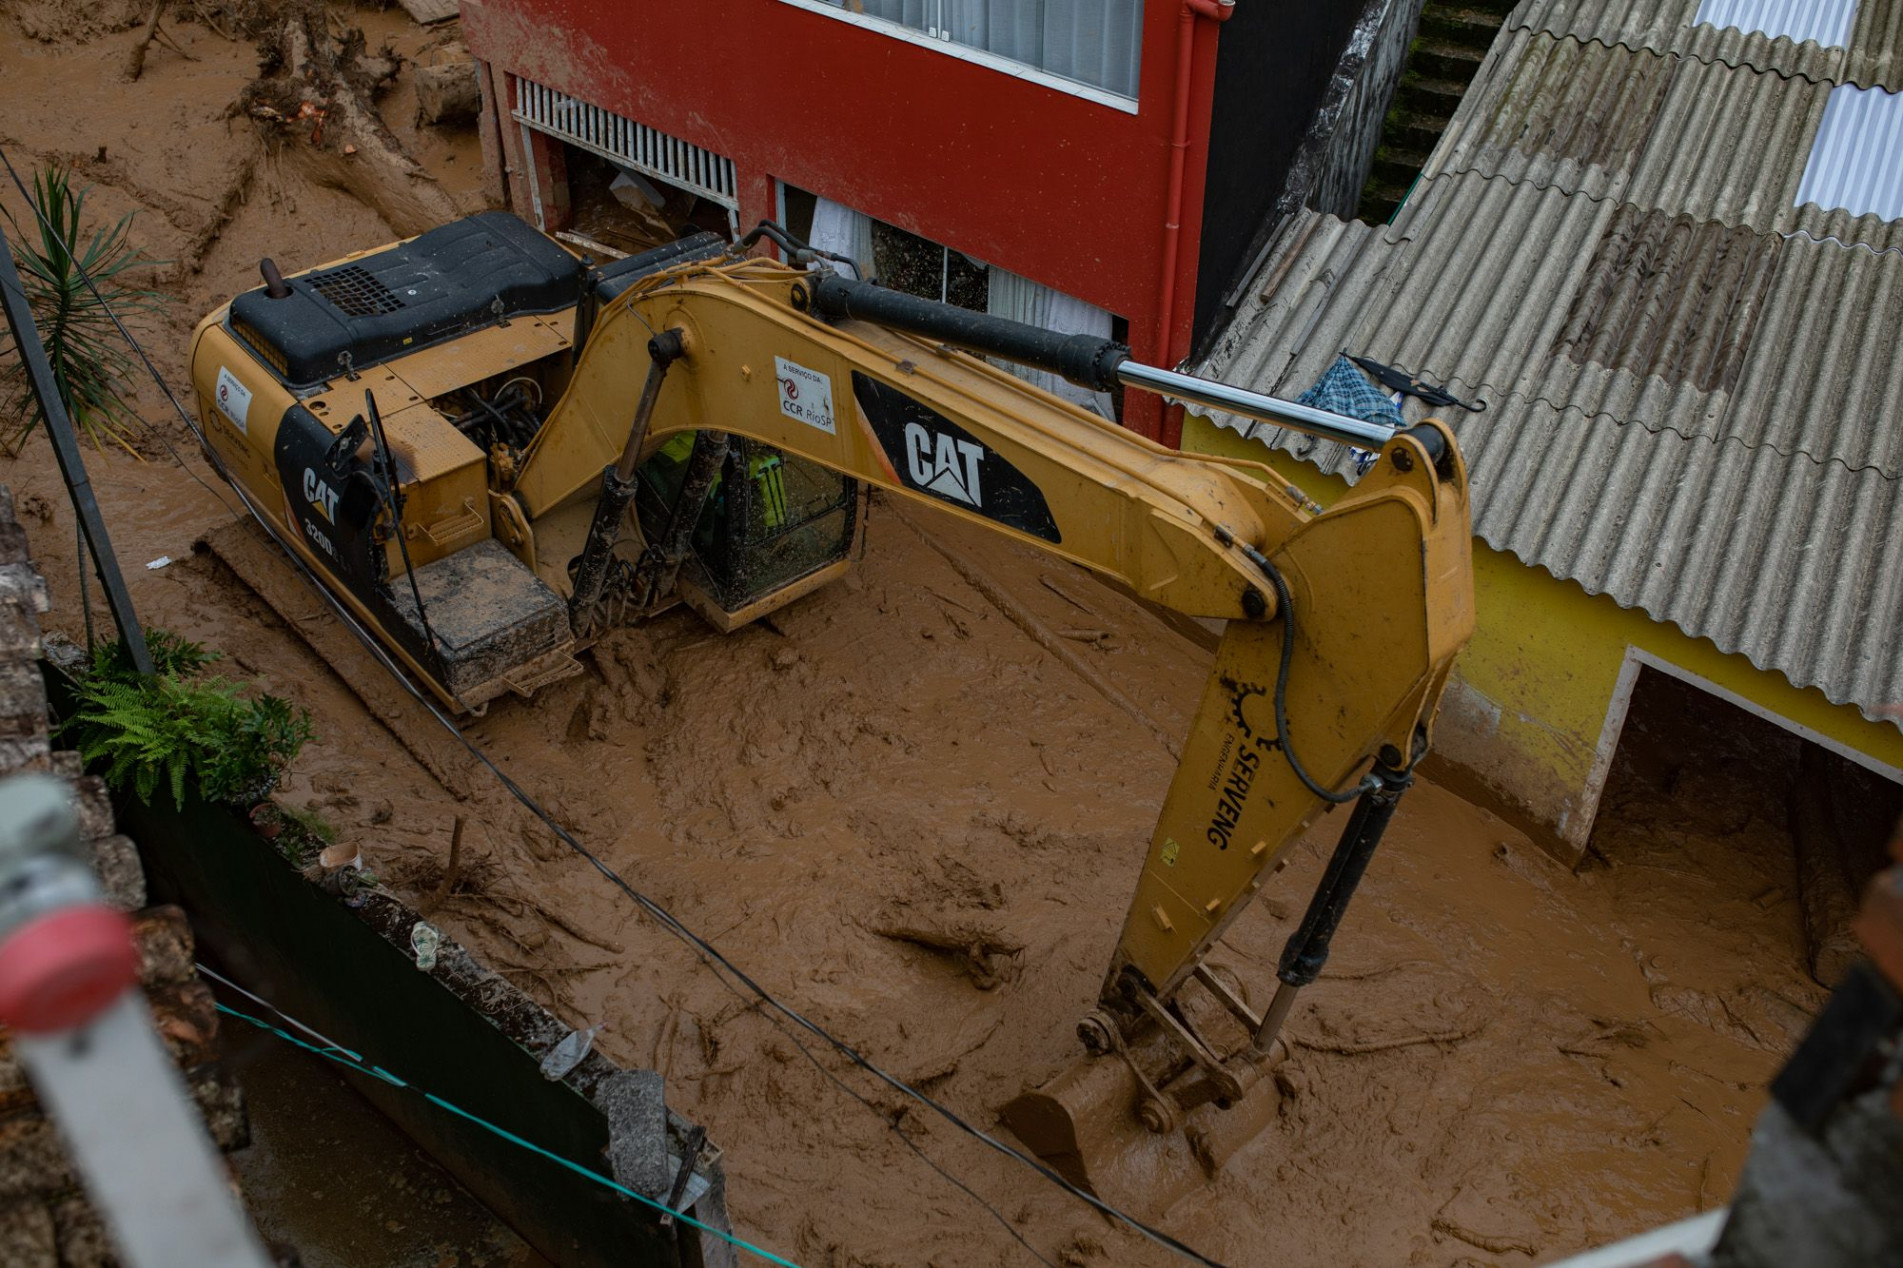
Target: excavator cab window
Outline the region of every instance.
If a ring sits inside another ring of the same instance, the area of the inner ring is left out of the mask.
[[[730,439],[718,477],[707,498],[691,541],[693,557],[687,568],[705,592],[731,614],[814,572],[846,557],[852,546],[859,500],[859,482],[747,438]],[[673,439],[640,468],[636,507],[644,533],[652,541],[662,533],[686,470],[695,435],[687,432]]]

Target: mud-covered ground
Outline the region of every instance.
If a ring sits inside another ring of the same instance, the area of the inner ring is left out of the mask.
[[[728,638],[681,612],[603,642],[584,677],[490,712],[471,733],[587,845],[794,1006],[977,1122],[1073,1057],[1073,1024],[1096,992],[1171,765],[1152,730],[1034,642],[967,578],[972,569],[1054,631],[1166,732],[1181,733],[1210,662],[1205,647],[1077,571],[923,511],[875,507],[865,562],[850,579]],[[1411,793],[1337,942],[1336,959],[1291,1020],[1290,1094],[1275,1125],[1163,1221],[1168,1231],[1229,1264],[1514,1265],[1542,1260],[1718,1204],[1734,1183],[1763,1086],[1822,994],[1805,977],[1781,782],[1762,773],[1767,751],[1666,711],[1620,756],[1591,867],[1569,874],[1489,813],[1429,784]],[[607,1023],[599,1042],[619,1061],[662,1069],[672,1102],[725,1148],[737,1231],[808,1265],[1035,1263],[984,1208],[919,1161],[894,1128],[967,1183],[1046,1259],[1073,1265],[1163,1263],[1168,1256],[906,1105],[823,1051],[813,1060],[480,778],[461,802],[420,766],[296,633],[329,621],[315,597],[280,618],[193,541],[231,517],[156,392],[141,390],[147,459],[94,454],[92,475],[144,618],[225,649],[229,669],[309,707],[319,730],[282,789],[361,841],[370,868],[418,901],[435,890],[456,815],[471,820],[457,891],[435,918],[576,1025]],[[288,177],[227,108],[258,69],[253,50],[188,17],[167,24],[191,60],[156,46],[136,86],[117,80],[130,34],[111,20],[45,22],[111,6],[0,0],[0,139],[16,163],[73,162],[103,217],[131,212],[171,314],[142,328],[161,371],[183,384],[185,343],[196,317],[254,281],[260,255],[297,269],[388,239],[391,230],[355,198]],[[82,632],[71,521],[43,439],[0,463],[53,585],[55,627]],[[1342,816],[1330,817],[1238,924],[1219,957],[1260,994]],[[405,74],[383,105],[386,120],[465,208],[479,205],[474,132],[415,134]],[[434,39],[391,11],[337,10],[411,58]],[[926,946],[954,935],[989,951],[978,956]]]

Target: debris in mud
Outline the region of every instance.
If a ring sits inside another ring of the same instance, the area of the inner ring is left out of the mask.
[[[464,45],[451,42],[424,55],[414,73],[418,123],[426,125],[473,124],[478,119],[481,107],[480,83],[477,63]]]
[[[410,236],[455,218],[460,210],[442,186],[411,157],[378,116],[374,101],[391,85],[401,62],[389,52],[370,53],[362,30],[352,26],[336,32],[329,9],[314,0],[286,4],[275,25],[261,32],[258,43],[267,72],[243,91],[237,109],[254,120],[272,157],[297,169],[310,183],[346,191],[377,212],[398,236]]]
[[[591,672],[537,707],[499,706],[479,726],[485,745],[590,846],[868,1053],[979,1118],[1005,1085],[1072,1051],[1075,1012],[1094,992],[1169,764],[1157,731],[1178,735],[1206,671],[1209,632],[1189,625],[1154,665],[1106,650],[1158,644],[1157,619],[1080,573],[933,526],[929,534],[884,533],[846,581],[757,635],[714,637],[685,618],[610,634],[595,646]],[[1787,856],[1763,867],[1764,809],[1728,815],[1717,832],[1687,825],[1636,798],[1608,797],[1601,847],[1617,864],[1575,876],[1426,780],[1401,815],[1337,959],[1290,1030],[1299,1052],[1276,1071],[1285,1127],[1170,1219],[1226,1262],[1253,1263],[1268,1238],[1284,1238],[1290,1260],[1492,1264],[1535,1247],[1548,1255],[1671,1218],[1728,1191],[1771,1054],[1752,1038],[1664,1006],[1699,1002],[1657,988],[1702,991],[1774,1043],[1784,1022],[1773,1000],[1732,995],[1749,980],[1797,1001],[1782,965],[1800,954],[1799,897]],[[945,1263],[997,1263],[1016,1250],[798,1057],[769,1025],[615,897],[566,880],[573,856],[540,825],[493,798],[462,752],[370,665],[336,680],[297,638],[355,644],[291,575],[281,623],[250,595],[260,571],[183,556],[221,512],[168,463],[139,474],[108,463],[101,500],[181,563],[135,579],[142,606],[240,639],[233,649],[321,712],[332,738],[320,754],[344,832],[366,836],[385,884],[567,1017],[612,1019],[596,1046],[664,1070],[683,1110],[705,1114],[735,1164],[762,1238],[841,1264],[915,1263],[924,1244]],[[166,288],[251,286],[257,256],[299,241],[312,265],[382,238],[295,237],[332,183],[375,209],[416,182],[375,176],[376,148],[347,128],[341,102],[380,108],[408,138],[410,65],[387,96],[381,67],[354,63],[336,24],[367,25],[366,54],[403,17],[338,6],[329,22],[291,29],[304,4],[204,4],[232,31],[273,49],[262,102],[285,117],[203,127],[205,208],[153,189],[134,152],[82,110],[67,135],[22,135],[22,146],[87,154],[114,143],[86,174],[170,223],[187,245],[158,252],[208,269],[201,284],[183,266]],[[1224,938],[1250,986],[1272,985],[1275,957],[1327,855],[1326,842],[1289,851],[1290,870]],[[1162,1262],[1124,1233],[1081,1226],[1062,1202],[1027,1193],[1007,1208],[1040,1253],[1072,1267]],[[944,1132],[927,1147],[990,1200],[1011,1192],[1017,1173],[952,1153]],[[23,512],[53,519],[49,483],[19,463]],[[151,7],[137,0],[113,30],[108,75]],[[157,46],[139,92],[167,90],[171,54]],[[816,1175],[846,1199],[823,1210],[807,1201]],[[1654,980],[1639,966],[1661,951],[1674,957],[1671,980]],[[1685,772],[1676,797],[1728,796]],[[165,26],[195,21],[192,0],[169,0]],[[74,0],[13,0],[14,9],[79,10]],[[1720,924],[1697,914],[1738,889]],[[928,650],[899,634],[929,625],[937,634]],[[219,245],[219,202],[241,230]],[[952,541],[971,575],[926,543]],[[1598,1205],[1608,1191],[1631,1196],[1610,1216]],[[229,67],[225,98],[253,71]],[[429,159],[435,136],[409,142]]]
[[[28,39],[50,44],[81,41],[109,33],[132,29],[143,19],[149,6],[146,0],[15,0],[8,8],[14,21]]]
[[[166,7],[166,0],[153,0],[142,34],[128,53],[122,76],[129,82],[136,82],[142,75],[148,50],[155,41],[161,42],[173,52],[189,61],[198,60],[178,44],[172,36],[163,29],[162,22]]]
[[[1531,1257],[1538,1255],[1538,1246],[1532,1242],[1519,1240],[1513,1237],[1483,1233],[1468,1228],[1445,1217],[1436,1217],[1432,1225],[1435,1231],[1493,1254],[1517,1253]]]
[[[956,960],[979,990],[988,991],[1016,980],[1020,973],[1024,944],[1005,935],[995,928],[967,922],[941,925],[887,923],[872,927],[872,932],[883,938],[913,945]]]
[[[1350,1041],[1307,1036],[1292,1032],[1288,1034],[1289,1042],[1296,1046],[1339,1055],[1366,1055],[1426,1044],[1443,1045],[1461,1041],[1479,1034],[1486,1026],[1484,1019],[1462,1026],[1440,1030],[1375,1039]]]

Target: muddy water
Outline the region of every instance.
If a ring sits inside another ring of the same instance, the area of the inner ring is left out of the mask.
[[[525,704],[501,703],[471,732],[593,850],[809,1016],[986,1127],[1007,1098],[1063,1066],[1109,955],[1171,764],[1153,729],[1040,648],[919,534],[945,541],[1167,731],[1181,733],[1210,663],[1205,648],[1077,572],[924,512],[882,507],[855,576],[729,638],[680,613],[602,643],[587,674]],[[1291,1095],[1277,1125],[1166,1218],[1167,1230],[1231,1264],[1526,1264],[1715,1205],[1733,1184],[1763,1085],[1807,1010],[1789,891],[1770,893],[1789,864],[1774,803],[1712,820],[1684,808],[1743,796],[1677,781],[1633,777],[1602,830],[1604,862],[1574,876],[1485,812],[1429,784],[1411,793],[1339,938],[1335,960],[1292,1017]],[[809,1265],[1032,1263],[992,1216],[917,1160],[891,1126],[965,1180],[1046,1258],[1070,1264],[1165,1263],[1165,1256],[820,1055],[878,1114],[853,1101],[776,1029],[486,784],[457,803],[298,639],[294,626],[328,621],[318,603],[276,615],[191,544],[225,512],[159,450],[152,462],[102,456],[94,477],[146,619],[225,648],[231,670],[310,707],[320,730],[283,790],[361,841],[371,868],[414,898],[435,889],[455,815],[470,817],[469,861],[438,919],[572,1023],[609,1023],[600,1041],[617,1060],[662,1069],[674,1103],[726,1149],[740,1231]],[[49,101],[60,82],[117,65],[114,36],[66,47],[0,39],[0,113],[28,156],[123,154],[123,169],[97,168],[102,210],[137,208],[155,255],[179,252],[250,139],[221,113],[253,67],[249,53],[185,23],[195,64],[155,54],[140,85],[77,102]],[[331,191],[284,187],[266,163],[200,265],[163,281],[180,306],[152,335],[163,369],[178,378],[192,317],[251,280],[260,253],[298,268],[387,237],[375,216]],[[1329,817],[1235,928],[1219,956],[1260,998],[1342,816]],[[55,593],[54,625],[79,630],[71,525],[41,441],[0,471],[20,495]],[[436,169],[469,163],[473,139],[423,145]],[[395,14],[357,15],[413,41]]]

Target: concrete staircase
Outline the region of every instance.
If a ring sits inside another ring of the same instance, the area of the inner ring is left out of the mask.
[[[1419,30],[1383,126],[1382,138],[1357,211],[1358,218],[1374,223],[1386,223],[1407,195],[1483,60],[1503,22],[1515,6],[1515,0],[1429,0],[1423,7]]]

